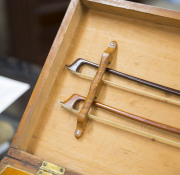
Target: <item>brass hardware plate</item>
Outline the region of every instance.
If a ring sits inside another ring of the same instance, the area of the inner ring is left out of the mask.
[[[41,170],[37,170],[39,171],[35,174],[38,175],[52,175],[52,173],[48,173],[48,172]]]
[[[37,175],[64,175],[65,173],[65,168],[63,168],[59,166],[53,164],[45,161],[44,160],[40,168],[36,174]]]

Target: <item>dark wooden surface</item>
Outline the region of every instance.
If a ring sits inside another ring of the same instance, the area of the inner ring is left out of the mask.
[[[43,65],[47,56],[54,39],[58,30],[67,8],[70,0],[45,0],[47,1],[39,0],[10,0],[5,2],[6,4],[8,17],[10,37],[9,36],[10,42],[9,40],[11,50],[10,54],[22,60],[29,62],[38,64]]]

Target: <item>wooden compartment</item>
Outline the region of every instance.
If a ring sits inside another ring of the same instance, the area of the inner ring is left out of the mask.
[[[59,102],[67,99],[74,93],[87,96],[91,81],[80,78],[74,75],[64,67],[66,64],[70,64],[78,58],[83,58],[98,64],[102,54],[111,41],[115,40],[118,44],[117,57],[113,61],[110,67],[116,70],[176,89],[180,90],[180,13],[177,12],[125,1],[107,0],[86,0],[80,1],[76,0],[72,0],[55,40],[31,98],[25,112],[17,132],[12,143],[8,156],[3,159],[1,163],[2,168],[7,164],[35,174],[42,161],[45,160],[66,168],[67,170],[65,174],[75,174],[77,173],[86,175],[97,174],[107,174],[116,175],[123,174],[130,175],[134,174],[143,175],[153,174],[174,175],[179,174],[180,170],[180,149],[172,146],[155,141],[115,128],[90,120],[87,125],[84,136],[78,140],[74,137],[75,126],[76,127],[77,116],[69,112],[62,108]],[[155,121],[170,125],[174,127],[180,128],[180,106],[163,102],[105,85],[104,84],[97,101]],[[96,108],[92,108],[91,113],[138,129],[174,140],[179,142],[180,136],[133,121]],[[112,81],[133,87],[176,100],[180,100],[178,96],[168,94],[146,86],[143,86],[125,79],[106,74],[104,78]],[[81,72],[91,75],[95,75],[95,70],[85,65]]]

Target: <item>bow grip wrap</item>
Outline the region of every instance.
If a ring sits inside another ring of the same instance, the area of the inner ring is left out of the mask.
[[[77,124],[75,132],[75,136],[77,139],[81,137],[83,135],[88,119],[88,113],[93,102],[95,98],[97,98],[100,92],[102,85],[102,79],[108,65],[109,64],[110,64],[115,53],[115,51],[117,47],[117,43],[114,41],[112,41],[107,49],[103,52],[99,66],[94,78],[92,82],[90,87],[89,92],[81,110],[79,113],[77,120]]]

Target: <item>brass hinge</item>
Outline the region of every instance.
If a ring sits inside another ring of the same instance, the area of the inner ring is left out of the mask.
[[[45,161],[44,160],[41,166],[36,174],[37,175],[64,175],[65,173],[65,168],[63,168],[59,166],[53,164]]]

